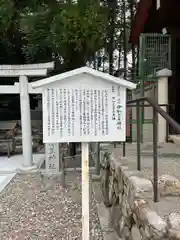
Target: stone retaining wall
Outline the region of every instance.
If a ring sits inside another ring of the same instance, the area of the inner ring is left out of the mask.
[[[153,189],[152,182],[144,177],[140,172],[129,169],[124,160],[120,159],[116,159],[111,155],[111,173],[112,173],[110,186],[114,189],[117,203],[113,208],[112,206],[111,213],[111,219],[118,235],[122,240],[170,240],[168,239],[176,240],[180,239],[180,213],[172,212],[165,217],[160,217],[154,209],[153,194]],[[173,184],[177,187],[176,190],[180,187],[177,183],[176,179],[172,178],[169,182],[170,189],[172,190]],[[165,186],[166,178],[164,177],[159,183],[161,187]],[[164,195],[168,194],[169,188],[165,188]],[[180,192],[178,190],[178,195]],[[176,192],[177,195],[177,191],[173,191]]]

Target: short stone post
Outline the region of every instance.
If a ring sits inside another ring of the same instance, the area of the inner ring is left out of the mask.
[[[158,95],[157,93],[158,102],[159,106],[161,104],[168,104],[168,78],[172,75],[172,71],[168,69],[163,69],[159,71],[156,74],[158,82],[157,86]],[[158,115],[158,142],[161,143],[165,142],[166,140],[166,125],[167,123],[165,119],[159,114]],[[165,111],[167,111],[167,106],[162,106],[161,108]]]

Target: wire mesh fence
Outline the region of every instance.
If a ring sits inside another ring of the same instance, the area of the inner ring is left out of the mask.
[[[139,74],[137,74],[141,77],[150,77],[155,76],[156,72],[164,68],[170,68],[171,66],[171,37],[170,35],[158,34],[155,33],[151,34],[141,34],[140,39],[139,60]]]

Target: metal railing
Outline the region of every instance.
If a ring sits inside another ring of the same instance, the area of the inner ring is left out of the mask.
[[[153,99],[147,97],[143,97],[133,100],[127,101],[127,106],[129,107],[131,103],[131,105],[136,103],[137,104],[132,106],[136,106],[136,110],[137,132],[137,170],[141,171],[141,154],[140,143],[141,145],[140,133],[141,129],[140,124],[140,108],[144,105],[139,103],[149,102],[148,103],[153,109],[153,178],[154,198],[154,202],[158,202],[158,155],[157,151],[158,147],[158,114],[160,114],[167,122],[167,126],[169,126],[169,125],[175,129],[179,134],[180,132],[180,126],[174,119],[170,117],[168,113],[160,107],[164,105],[159,106]],[[125,157],[125,142],[123,145],[123,154]]]
[[[142,138],[143,132],[143,124],[151,124],[153,123],[153,119],[151,118],[146,118],[148,119],[144,118],[144,120],[142,116],[141,117],[141,122],[140,120],[141,128],[141,141],[143,144],[143,136]],[[166,138],[165,136],[166,142],[169,142],[169,125],[167,121],[166,122]],[[173,106],[173,104],[158,104],[158,106],[163,107],[167,108],[166,109],[166,112],[169,113],[170,106]],[[132,117],[129,122],[127,120],[127,125],[128,123],[131,127],[131,130],[129,131],[133,131],[132,130],[132,124],[136,124],[137,123],[136,119],[132,119]],[[147,107],[153,107],[149,104],[143,104],[145,103],[138,105],[143,108],[143,109]],[[128,104],[128,108],[136,108],[136,105],[134,104]],[[131,132],[131,136],[130,143],[132,140],[132,132]],[[123,154],[126,154],[125,153],[125,151],[123,147]],[[125,156],[125,155],[122,155],[124,156]]]

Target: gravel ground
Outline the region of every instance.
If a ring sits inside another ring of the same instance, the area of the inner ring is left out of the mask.
[[[24,240],[28,239],[33,240],[55,240],[66,239],[64,240],[82,239],[81,234],[81,179],[80,175],[68,173],[67,180],[67,188],[63,189],[60,184],[58,178],[43,176],[37,174],[18,174],[0,194],[0,240]],[[90,194],[91,198],[90,203],[90,240],[103,239],[99,223],[99,220],[97,215],[96,204],[91,186],[90,184]]]

